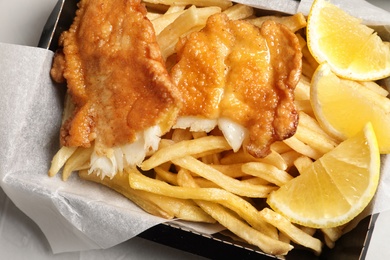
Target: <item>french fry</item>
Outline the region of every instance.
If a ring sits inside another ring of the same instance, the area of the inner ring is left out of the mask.
[[[305,47],[307,44],[307,42],[306,41],[300,33],[296,33],[296,35],[298,39],[301,49]]]
[[[282,154],[281,155],[287,164],[288,165],[288,169],[294,165],[295,160],[301,156],[301,154],[293,150],[286,152]]]
[[[335,241],[339,239],[342,236],[343,232],[343,231],[342,227],[336,227],[332,228],[322,228],[321,230],[331,241]]]
[[[203,27],[206,23],[208,17],[214,14],[221,12],[221,8],[215,6],[213,7],[196,8],[195,6],[191,6],[191,7],[178,17],[170,24],[163,29],[157,37],[157,41],[160,47],[163,59],[166,60],[169,56],[175,52],[175,47],[180,37],[184,36],[190,33],[195,30],[198,30]]]
[[[170,14],[180,12],[184,10],[185,10],[186,6],[185,4],[181,5],[175,4],[176,5],[171,5],[165,13],[166,14]]]
[[[153,215],[168,219],[174,218],[174,215],[167,212],[162,209],[148,198],[148,194],[147,192],[135,190],[128,187],[128,179],[127,174],[117,174],[114,178],[110,180],[110,179],[106,177],[102,179],[94,174],[88,174],[87,170],[83,170],[78,172],[79,177],[82,179],[98,183],[106,186],[118,192],[123,195],[129,199],[141,208],[147,212]]]
[[[308,145],[304,143],[294,136],[293,136],[289,138],[284,140],[283,142],[284,142],[294,150],[303,155],[307,156],[311,158],[316,159],[320,158],[322,155],[323,154]]]
[[[102,179],[95,175],[86,173],[88,171],[79,171],[80,178],[102,184],[116,191],[125,196],[135,203],[144,210],[154,215],[162,217],[167,219],[171,219],[175,217],[183,220],[208,223],[215,223],[215,220],[208,215],[191,201],[169,197],[132,189],[130,188],[128,180],[128,173],[116,174],[112,180],[107,177]]]
[[[284,255],[293,248],[290,244],[271,238],[256,230],[252,228],[226,209],[216,203],[212,202],[199,200],[194,200],[203,210],[209,214],[221,224],[227,228],[232,232],[249,243],[257,246],[265,252],[268,253],[278,255]],[[197,188],[197,186],[190,174],[186,174],[183,170],[183,172],[179,172],[179,180],[180,186],[193,188]]]
[[[311,249],[318,255],[322,252],[322,242],[318,239],[311,236],[292,224],[284,217],[268,208],[264,208],[264,209],[260,211],[260,214],[263,219],[277,228],[292,240],[296,243]]]
[[[93,151],[93,147],[91,147],[86,149],[82,148],[78,148],[70,157],[66,162],[63,168],[62,179],[65,181],[69,178],[72,172],[81,168],[85,163],[89,161],[90,158]]]
[[[327,247],[331,249],[334,248],[335,244],[335,242],[331,240],[328,236],[324,235],[324,242]]]
[[[287,145],[281,141],[278,141],[274,142],[271,146],[271,150],[277,152],[275,153],[281,154],[286,152],[291,151],[291,148]]]
[[[311,236],[312,236],[316,233],[317,229],[309,227],[301,226],[300,225],[300,229],[304,232]]]
[[[294,161],[294,165],[297,169],[299,173],[302,173],[307,167],[311,167],[310,166],[313,162],[309,157],[305,156],[301,156]]]
[[[206,152],[218,150],[219,151],[223,151],[231,149],[225,138],[216,136],[206,136],[206,137],[190,140],[186,140],[172,145],[168,147],[165,147],[159,150],[155,153],[148,159],[143,162],[141,166],[141,169],[146,171],[158,166],[166,162],[171,161],[176,158],[179,158],[185,155],[198,155],[203,154]]]
[[[56,175],[76,150],[78,148],[74,147],[70,147],[62,146],[57,152],[53,158],[51,164],[49,171],[49,176],[52,177]]]
[[[239,164],[231,164],[227,165],[219,164],[215,164],[209,165],[213,168],[217,170],[225,175],[230,177],[233,178],[240,178],[248,175],[242,171],[242,163],[237,163]]]
[[[207,223],[216,223],[215,219],[205,212],[200,208],[191,200],[179,199],[171,197],[163,196],[156,196],[154,193],[153,196],[150,196],[150,200],[160,207],[165,211],[175,216],[176,218],[187,221]]]
[[[257,230],[260,230],[272,238],[277,238],[277,234],[274,229],[270,227],[268,223],[267,224],[260,218],[257,210],[248,202],[242,198],[225,190],[216,188],[192,188],[167,185],[167,183],[150,178],[143,175],[135,169],[131,169],[129,172],[129,183],[132,188],[138,190],[142,190],[161,195],[184,199],[201,200],[218,203],[230,209],[235,212]]]
[[[340,227],[330,228],[325,228],[321,229],[321,230],[324,235],[324,241],[328,248],[333,248],[335,245],[335,241],[336,241],[342,236],[343,232],[343,227],[345,226],[338,226]]]
[[[201,161],[206,164],[219,164],[219,160],[220,158],[219,153],[211,153],[213,154],[208,154],[204,156],[201,157]]]
[[[147,18],[151,21],[152,21],[160,17],[162,17],[162,14],[161,13],[149,12],[147,14]]]
[[[280,154],[271,149],[271,153],[265,157],[263,158],[256,158],[241,149],[237,152],[228,152],[225,156],[221,158],[220,163],[223,164],[228,165],[238,163],[242,163],[251,162],[253,161],[267,163],[273,165],[282,170],[283,170],[287,169],[287,165],[283,159]]]
[[[168,170],[164,169],[161,167],[155,167],[154,170],[159,177],[166,182],[173,185],[178,185],[177,180],[177,174],[175,174],[171,172]]]
[[[315,68],[313,67],[312,66],[304,57],[302,60],[302,74],[307,77],[311,78],[313,75],[315,71]]]
[[[145,5],[148,11],[148,13],[156,14],[157,13],[162,14],[166,12],[168,10],[169,6],[169,5],[162,4],[158,3],[153,3],[149,1],[142,1]]]
[[[184,10],[179,11],[170,13],[166,13],[163,15],[158,16],[151,20],[152,23],[155,31],[156,35],[159,35],[168,25],[172,23],[181,15],[186,11]]]
[[[206,188],[221,188],[221,187],[214,183],[208,180],[201,177],[196,177],[198,178],[194,178],[194,180],[199,187]]]
[[[245,19],[253,15],[254,13],[254,9],[251,7],[246,5],[240,4],[236,4],[223,11],[229,18],[229,19],[234,20]]]
[[[335,148],[340,142],[326,133],[319,125],[317,121],[312,117],[308,115],[303,111],[299,111],[299,117],[300,119],[295,137],[296,137],[301,141],[310,145],[314,149],[322,153],[325,153]]]
[[[302,142],[308,145],[312,148],[317,151],[322,155],[330,151],[338,145],[332,141],[333,140],[328,139],[323,135],[322,135],[317,132],[313,131],[304,125],[302,124],[298,124],[297,130],[294,136],[296,138]]]
[[[310,65],[311,69],[313,69],[315,71],[319,64],[318,63],[312,55],[309,50],[307,45],[302,48],[302,54],[305,60]]]
[[[291,240],[288,236],[281,232],[279,235],[279,241],[287,243],[289,243],[290,245],[291,241]]]
[[[312,108],[310,100],[295,100],[294,102],[298,111],[304,112],[306,114],[312,117],[314,117],[314,113]]]
[[[192,133],[187,129],[176,129],[172,132],[172,135],[171,139],[176,143],[185,140],[189,140],[193,139]]]
[[[286,172],[282,170],[280,170],[274,166],[267,164],[256,162],[249,162],[251,163],[246,163],[242,165],[242,171],[247,174],[259,177],[266,180],[271,183],[273,183],[279,186],[281,186],[287,182],[293,179],[293,177]]]
[[[310,79],[304,76],[301,76],[301,78],[296,86],[296,87],[294,92],[295,100],[310,100]]]
[[[249,177],[242,179],[241,182],[252,183],[250,184],[257,185],[266,185],[270,184],[267,180],[257,177]]]
[[[184,156],[186,157],[179,158],[172,160],[174,164],[186,169],[198,175],[215,183],[226,190],[238,195],[243,196],[255,198],[263,198],[267,197],[269,193],[275,189],[275,187],[262,185],[252,185],[248,183],[243,183],[238,180],[231,178],[216,170],[210,166],[201,162],[198,160],[190,156]]]
[[[300,123],[311,130],[321,135],[329,141],[334,147],[338,145],[340,142],[340,141],[334,138],[325,132],[320,126],[316,119],[302,111],[299,112]]]
[[[375,92],[380,95],[385,97],[389,95],[389,91],[388,91],[384,88],[376,83],[377,82],[369,81],[360,81],[362,82],[358,82],[358,83],[367,88]]]
[[[207,135],[207,133],[203,132],[192,132],[192,135],[194,139],[197,139],[202,137],[206,137]]]

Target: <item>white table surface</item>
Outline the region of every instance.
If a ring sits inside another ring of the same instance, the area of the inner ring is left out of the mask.
[[[0,187],[0,259],[120,259],[202,259],[201,257],[194,255],[139,238],[132,239],[112,248],[103,250],[94,250],[86,252],[81,252],[65,253],[53,255],[47,240],[36,224],[19,210],[8,198]],[[56,2],[55,0],[0,0],[0,42],[32,46],[37,46],[41,31],[48,17]],[[390,259],[390,250],[387,238],[390,231],[390,212],[386,212],[379,215],[376,226],[381,228],[375,228],[370,244],[366,259]],[[390,11],[390,0],[370,0],[368,1],[382,8]]]

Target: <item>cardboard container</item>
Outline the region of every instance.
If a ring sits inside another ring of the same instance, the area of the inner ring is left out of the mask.
[[[279,259],[278,257],[266,254],[256,247],[248,244],[236,241],[225,235],[220,233],[211,235],[207,235],[195,232],[180,226],[174,223],[167,223],[158,225],[138,235],[140,237],[168,246],[172,247],[211,259],[222,259],[228,256],[232,259]],[[298,245],[294,245],[294,249],[281,259],[293,260],[318,259],[343,259],[348,260],[365,259],[374,227],[378,214],[374,214],[365,218],[353,229],[341,237],[336,243],[334,248],[330,249],[325,246],[321,255],[317,256]]]
[[[228,258],[247,259],[279,259],[275,256],[266,254],[256,247],[233,239],[225,234],[219,233],[211,235],[195,232],[175,222],[169,222],[152,227],[137,236],[168,246],[208,258],[216,259],[230,257]],[[318,256],[303,248],[298,245],[293,245],[296,247],[283,259],[364,259],[367,251],[373,230],[378,214],[366,217],[351,231],[341,237],[336,243],[334,248],[330,249],[325,246],[322,254]],[[77,0],[58,0],[58,1],[46,24],[39,42],[39,47],[48,49],[55,51],[58,46],[58,39],[62,31],[67,30],[71,24],[77,8]]]

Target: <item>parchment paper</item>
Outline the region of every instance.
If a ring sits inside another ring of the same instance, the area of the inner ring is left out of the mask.
[[[52,84],[49,74],[53,53],[44,49],[0,43],[0,185],[9,198],[28,216],[37,223],[47,238],[54,253],[112,247],[165,220],[149,215],[118,194],[102,186],[80,180],[75,175],[65,183],[59,177],[49,178],[47,173],[52,157],[58,149],[58,138],[63,104],[61,90]],[[371,205],[372,212],[379,212],[390,209],[390,156],[382,156],[382,179],[374,201]],[[312,1],[277,1],[237,1],[249,3],[256,7],[290,13],[294,13],[300,10],[306,10]],[[354,11],[377,19],[376,24],[390,24],[390,14],[362,1],[354,1]],[[209,232],[202,227],[201,232]],[[212,233],[219,230],[208,230]],[[348,3],[346,0],[339,3]],[[193,225],[194,229],[200,228]]]

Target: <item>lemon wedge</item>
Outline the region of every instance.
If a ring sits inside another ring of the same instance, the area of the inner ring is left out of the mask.
[[[358,215],[370,202],[376,191],[378,184],[380,173],[380,156],[374,131],[372,126],[369,122],[358,134],[342,142],[334,149],[316,161],[299,176],[286,183],[277,190],[271,193],[267,201],[273,210],[283,215],[292,222],[302,225],[315,228],[328,228],[342,225],[348,222]]]
[[[309,50],[318,63],[328,62],[331,68],[337,75],[348,79],[364,81],[381,79],[390,76],[390,43],[381,41],[383,40],[372,29],[367,26],[362,24],[360,20],[350,15],[336,6],[325,0],[315,0],[308,15],[307,28],[307,41]]]
[[[364,86],[358,82],[340,78],[334,74],[328,64],[323,63],[316,70],[312,78],[310,93],[310,101],[315,115],[322,128],[332,135],[342,140],[353,136],[362,129],[367,122],[371,122],[375,131],[378,142],[380,153],[390,153],[390,99],[371,89]]]

